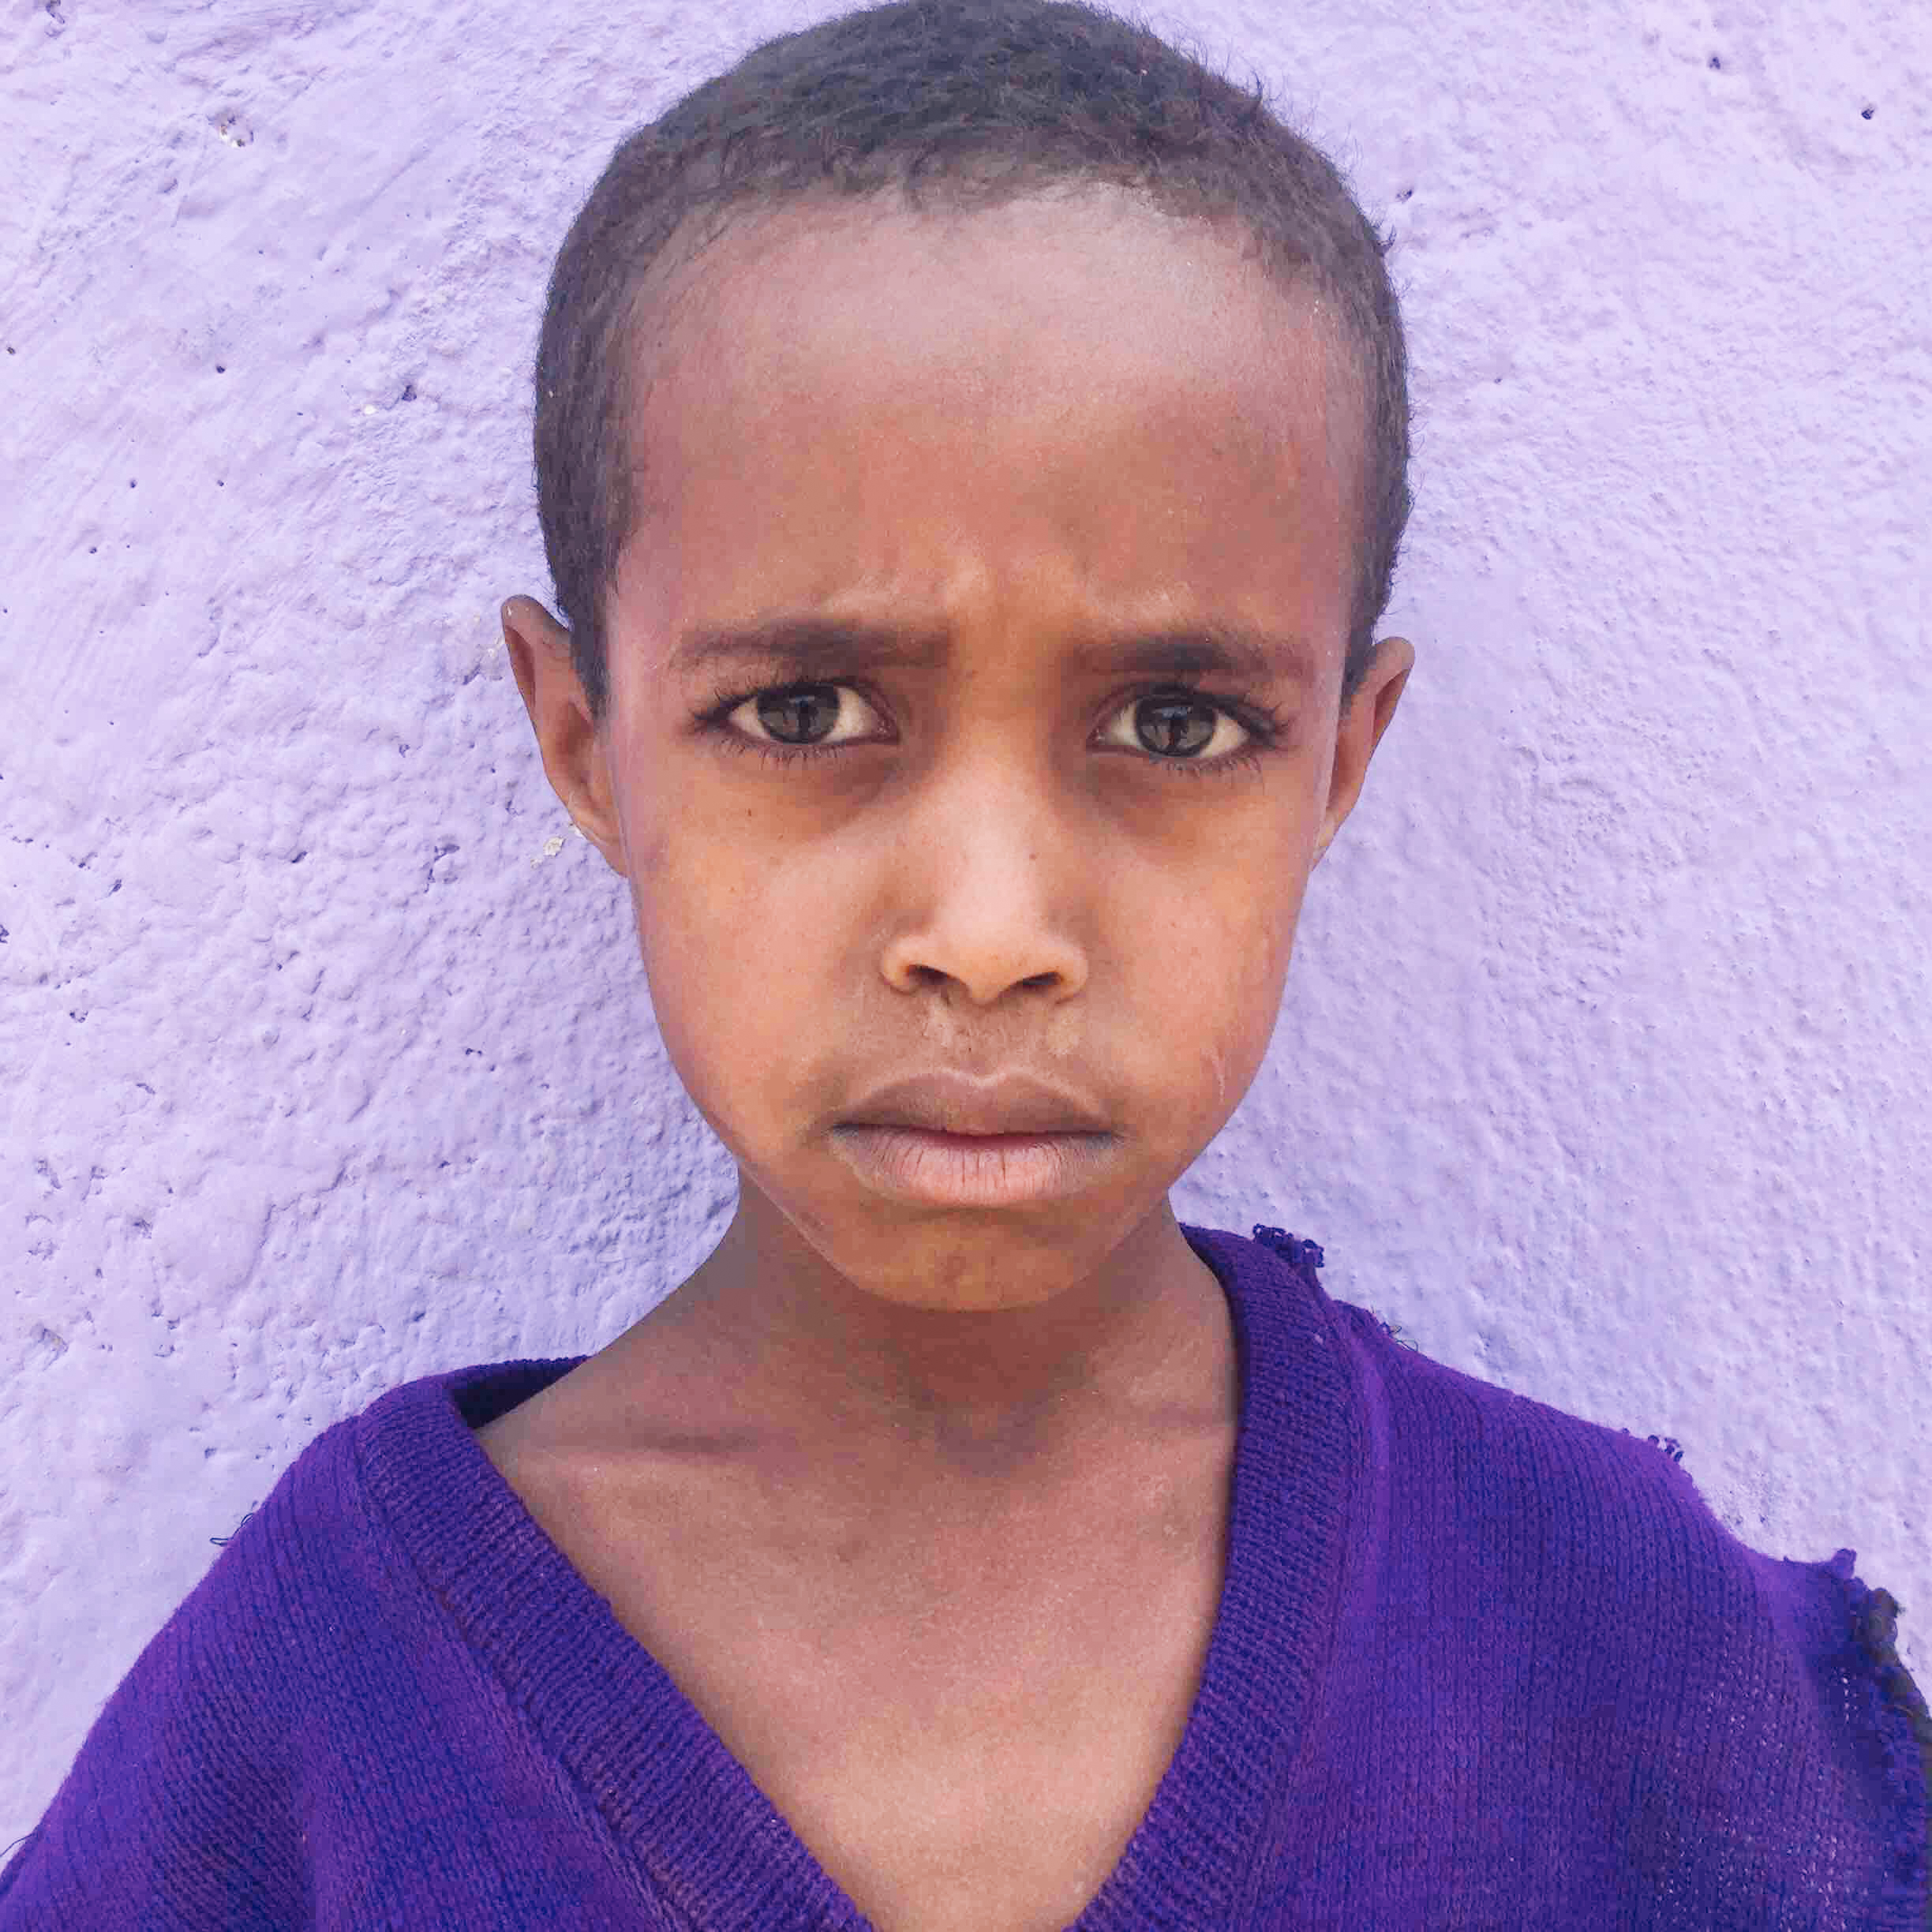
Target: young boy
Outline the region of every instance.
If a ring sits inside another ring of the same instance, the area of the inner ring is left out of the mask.
[[[577,825],[629,885],[655,1013],[678,1073],[740,1167],[738,1212],[717,1248],[670,1298],[588,1360],[482,1365],[403,1386],[311,1445],[118,1688],[42,1825],[0,1881],[0,1927],[801,1927],[960,1932],[1185,1927],[1907,1927],[1926,1914],[1926,1709],[1891,1649],[1893,1600],[1832,1563],[1775,1561],[1733,1540],[1666,1453],[1421,1360],[1320,1287],[1313,1244],[1181,1226],[1166,1194],[1247,1090],[1273,1031],[1306,880],[1352,808],[1413,662],[1408,642],[1375,639],[1408,506],[1403,339],[1377,240],[1329,165],[1245,96],[1136,28],[1046,0],[908,0],[765,47],[621,147],[564,245],[539,354],[536,436],[542,520],[564,623],[519,597],[503,622],[548,775]]]

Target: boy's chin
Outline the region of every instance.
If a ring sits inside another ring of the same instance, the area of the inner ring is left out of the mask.
[[[1092,1136],[1112,1145],[1043,1158],[1093,1167],[1099,1178],[1035,1199],[979,1205],[931,1198],[952,1184],[953,1169],[896,1192],[851,1171],[844,1185],[822,1172],[807,1186],[788,1185],[776,1175],[768,1189],[743,1170],[736,1236],[768,1265],[783,1266],[786,1251],[801,1261],[800,1249],[854,1289],[897,1305],[957,1312],[1019,1309],[1046,1303],[1095,1275],[1136,1233],[1171,1216],[1166,1173],[1140,1178],[1124,1170],[1126,1144],[1120,1136]],[[889,1151],[879,1158],[890,1163],[907,1158]]]

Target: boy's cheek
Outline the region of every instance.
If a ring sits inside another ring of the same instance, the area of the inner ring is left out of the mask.
[[[816,890],[799,869],[754,860],[727,841],[702,843],[662,837],[639,843],[630,885],[638,941],[660,1018],[672,1009],[688,1013],[701,1037],[707,1025],[728,1024],[736,1038],[757,1033],[774,1011],[796,1007],[800,987],[815,979],[824,957],[836,946],[835,919],[822,876]]]
[[[705,1110],[789,1118],[829,1076],[843,1084],[957,1057],[954,1028],[929,1029],[940,1017],[929,996],[909,1007],[882,980],[878,897],[863,877],[843,877],[825,852],[801,851],[798,841],[732,836],[729,811],[694,794],[674,821],[630,828],[631,889],[638,937],[659,1031],[682,1080]],[[1158,1144],[1218,1129],[1261,1065],[1277,1021],[1299,904],[1264,903],[1244,867],[1241,877],[1194,881],[1185,919],[1151,919],[1145,893],[1133,889],[1082,917],[1090,973],[1083,992],[1049,1012],[1032,1046],[1076,1084],[1112,1095],[1142,1118],[1122,1125]]]

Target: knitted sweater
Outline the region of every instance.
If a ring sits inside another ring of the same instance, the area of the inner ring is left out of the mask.
[[[1255,1239],[1185,1228],[1230,1298],[1243,1378],[1226,1582],[1202,1680],[1181,1745],[1120,1863],[1076,1922],[1077,1932],[1219,1927],[1857,1932],[1926,1926],[1931,1721],[1891,1646],[1896,1603],[1855,1579],[1850,1550],[1818,1563],[1758,1555],[1720,1526],[1670,1452],[1428,1361],[1319,1284],[1320,1249],[1269,1228]],[[322,1434],[294,1463],[110,1696],[41,1824],[0,1875],[0,1932],[199,1932],[268,1927],[860,1932],[867,1923],[687,1698],[531,1518],[470,1433],[575,1365],[554,1360],[475,1367],[407,1383]]]

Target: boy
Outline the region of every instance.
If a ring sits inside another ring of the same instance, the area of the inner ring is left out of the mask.
[[[1238,1103],[1272,1033],[1305,881],[1351,809],[1413,662],[1406,641],[1375,639],[1407,509],[1403,345],[1377,242],[1330,167],[1243,96],[1136,28],[1045,0],[911,0],[772,43],[620,148],[560,256],[537,367],[539,499],[562,616],[512,598],[504,633],[550,780],[578,826],[629,884],[655,1012],[677,1071],[739,1164],[739,1207],[721,1244],[672,1297],[586,1361],[488,1365],[405,1386],[313,1444],[130,1674],[0,1892],[0,1925],[874,1927],[898,1932],[1203,1926],[1907,1926],[1925,1913],[1925,1710],[1890,1649],[1891,1600],[1833,1564],[1778,1563],[1738,1545],[1664,1454],[1413,1357],[1320,1288],[1313,1245],[1181,1227],[1166,1192]]]

